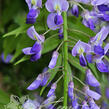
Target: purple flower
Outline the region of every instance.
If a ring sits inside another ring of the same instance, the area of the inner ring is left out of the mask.
[[[98,21],[98,20],[97,16],[96,16],[94,11],[89,12],[88,10],[82,13],[83,20],[82,23],[87,27],[93,30],[95,30],[95,25]]]
[[[50,90],[49,91],[47,95],[47,97],[49,97],[55,95],[55,92],[57,85],[56,83],[53,83]]]
[[[68,96],[69,96],[72,101],[74,97],[73,93],[74,85],[74,84],[71,80],[68,85]]]
[[[4,57],[4,53],[2,53],[1,56],[1,60],[5,63],[7,64],[10,63],[11,60],[13,56],[10,54],[7,55],[6,60]]]
[[[79,109],[78,99],[76,98],[72,101],[72,105],[73,109]]]
[[[101,72],[108,73],[109,71],[109,65],[108,61],[104,59],[105,60],[102,59],[103,57],[96,59],[96,63],[97,69]]]
[[[40,73],[37,78],[36,77],[36,81],[35,79],[27,89],[30,90],[34,90],[38,88],[41,84],[43,77]]]
[[[84,90],[86,94],[96,100],[99,100],[101,97],[101,95],[94,91],[90,90],[88,86],[85,86]]]
[[[63,28],[62,26],[59,30],[59,39],[63,39],[64,35],[63,37]]]
[[[47,71],[46,73],[42,73],[43,75],[43,79],[41,83],[41,86],[45,86],[47,83],[49,79],[50,75]]]
[[[86,4],[90,3],[91,0],[76,0],[77,2],[81,2]]]
[[[93,45],[100,46],[102,46],[103,41],[106,39],[109,33],[109,27],[107,26],[103,26],[101,30],[99,30],[101,31],[97,33],[95,37],[93,37],[90,39],[90,43]]]
[[[29,100],[26,101],[23,105],[23,109],[36,109],[40,107],[40,103],[39,103],[36,101],[34,101],[29,99]]]
[[[109,3],[109,1],[107,0],[92,0],[91,4],[95,6],[96,5],[100,5]]]
[[[39,58],[40,60],[42,48],[41,42],[37,42],[36,40],[36,43],[32,46],[34,47],[29,47],[25,48],[22,50],[25,55],[31,55],[31,59],[29,60],[33,61],[37,61]]]
[[[100,109],[107,109],[109,105],[104,101],[102,103],[102,108]]]
[[[60,16],[61,19],[56,19],[57,13],[50,13],[47,18],[47,24],[50,29],[53,30],[59,29],[63,23],[63,19],[61,15],[60,14],[61,18]],[[55,24],[58,22],[59,25]],[[56,22],[56,20],[57,20],[57,21]]]
[[[82,104],[82,109],[90,109],[86,101],[83,101]]]
[[[97,6],[98,10],[102,12],[109,11],[109,9],[108,5],[101,4],[103,5],[99,5]]]
[[[60,13],[64,11],[67,11],[69,7],[69,5],[67,1],[68,0],[47,0],[46,4],[45,5],[47,10],[50,12],[54,13],[55,12]]]
[[[47,24],[50,29],[55,30],[60,28],[63,23],[63,18],[61,14],[63,11],[67,11],[69,7],[69,5],[67,1],[65,0],[47,0],[46,5],[45,3],[46,9],[50,12],[51,12],[48,16],[47,20]]]
[[[86,80],[87,84],[91,86],[96,87],[100,86],[100,84],[96,78],[94,76],[90,70],[91,69],[87,69],[86,72]]]
[[[79,10],[77,5],[73,5],[72,10],[71,8],[71,12],[74,16],[78,17],[79,15]]]
[[[38,16],[40,12],[39,8],[41,8],[42,4],[42,0],[25,0],[28,6],[29,10],[29,12],[27,16],[26,23],[29,24],[34,24],[36,20],[36,19]]]
[[[55,67],[58,57],[59,53],[56,51],[54,51],[52,57],[51,61],[50,62],[48,67],[51,69],[53,69]]]
[[[94,49],[94,53],[97,55],[102,55],[100,56],[104,55],[104,49],[100,46],[96,46],[95,44]]]
[[[99,109],[101,108],[97,106],[97,105],[91,97],[89,100],[89,105],[91,109]]]
[[[44,101],[43,103],[45,106],[45,108],[49,109],[53,109],[53,106],[51,102],[53,102],[56,98],[56,96],[52,95],[54,96],[51,96]]]
[[[107,99],[109,99],[109,88],[106,88],[105,94],[106,94]]]
[[[88,53],[92,50],[91,49],[90,45],[79,40],[73,48],[72,51],[72,55],[75,56],[79,55],[80,65],[82,66],[86,66],[87,64],[85,57],[84,57],[83,53]]]
[[[45,39],[45,37],[41,35],[38,34],[35,29],[34,26],[31,26],[27,31],[27,35],[33,40],[37,40],[43,43]]]

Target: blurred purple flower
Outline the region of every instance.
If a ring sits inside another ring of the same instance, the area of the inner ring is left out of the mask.
[[[100,84],[96,78],[94,76],[90,70],[91,69],[87,69],[86,72],[86,81],[88,85],[95,87],[99,87],[100,85]]]
[[[86,101],[83,101],[82,104],[82,109],[90,109]]]
[[[77,0],[75,1],[80,2],[86,4],[90,3],[91,0]]]
[[[91,99],[90,97],[89,102],[90,109],[100,109],[100,107],[96,104],[92,98]]]
[[[53,69],[55,67],[58,57],[59,53],[56,51],[54,51],[52,57],[51,61],[50,62],[48,67],[51,69]]]
[[[71,12],[74,16],[78,17],[79,15],[79,10],[78,6],[74,4],[71,10]]]
[[[50,90],[49,91],[47,95],[47,97],[49,97],[55,95],[55,92],[57,85],[56,83],[53,83]]]
[[[80,65],[83,66],[83,67],[87,65],[87,63],[83,53],[89,53],[91,50],[91,46],[90,45],[79,40],[73,48],[72,51],[72,55],[75,56],[79,55]]]
[[[96,100],[99,100],[101,97],[101,95],[94,91],[90,90],[88,86],[85,86],[84,89],[85,93],[92,98]]]
[[[41,8],[42,4],[42,0],[25,0],[27,4],[29,9],[29,13],[28,13],[26,21],[27,24],[34,24],[36,22],[36,18],[37,18],[40,12],[39,8]]]
[[[34,101],[29,99],[29,100],[26,101],[23,105],[23,109],[36,109],[40,107],[40,103],[39,103],[36,101]]]
[[[74,88],[74,84],[71,80],[68,85],[68,95],[72,101],[74,98],[73,90]]]
[[[107,100],[108,98],[109,100],[109,88],[106,88],[105,92]]]
[[[34,90],[38,88],[41,84],[43,77],[40,73],[37,78],[36,77],[36,81],[35,79],[27,89],[30,90]]]
[[[78,99],[76,98],[72,101],[72,105],[73,109],[79,109]]]
[[[4,53],[1,54],[1,59],[3,62],[7,64],[10,63],[11,60],[13,56],[10,54],[7,55],[5,60],[4,55]]]
[[[34,45],[32,46],[34,47],[29,47],[25,48],[22,50],[25,55],[31,55],[31,59],[29,60],[33,61],[37,61],[39,58],[40,60],[42,48],[41,42],[37,42],[37,40]]]
[[[45,86],[47,83],[49,79],[50,75],[48,72],[44,72],[46,73],[42,73],[43,77],[43,79],[41,83],[41,86]]]
[[[92,0],[91,3],[91,4],[95,6],[105,4],[109,3],[109,1],[107,0]]]
[[[53,109],[54,107],[51,102],[53,102],[56,98],[56,96],[52,95],[54,96],[51,96],[44,101],[43,103],[45,106],[45,108],[49,109]]]

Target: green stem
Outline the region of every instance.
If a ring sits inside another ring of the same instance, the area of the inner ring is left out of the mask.
[[[64,22],[63,26],[64,40],[64,99],[63,103],[64,107],[67,107],[67,92],[68,88],[67,79],[67,68],[68,64],[67,66],[68,60],[68,46],[67,39],[68,41],[67,30],[67,13],[65,12],[63,12],[63,18]]]

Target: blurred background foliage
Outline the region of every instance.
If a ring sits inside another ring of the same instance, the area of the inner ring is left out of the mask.
[[[33,41],[27,36],[26,31],[31,25],[26,25],[25,22],[26,16],[28,12],[28,8],[25,2],[25,0],[0,0],[0,54],[4,53],[5,57],[5,59],[8,54],[13,54],[13,57],[10,64],[6,64],[1,61],[3,60],[0,60],[0,109],[2,109],[4,104],[6,104],[9,102],[9,98],[11,94],[17,95],[17,96],[21,97],[24,95],[28,95],[32,96],[32,94],[37,92],[39,94],[41,88],[36,91],[27,91],[26,89],[31,82],[36,78],[38,74],[42,72],[43,68],[47,66],[51,58],[52,52],[60,43],[62,41],[58,38],[57,31],[52,31],[45,35],[46,39],[44,43],[44,47],[42,52],[43,54],[41,59],[34,63],[29,61],[29,57],[23,55],[22,50],[24,48],[33,45],[34,41]],[[68,19],[68,26],[69,40],[73,42],[69,44],[69,49],[71,49],[78,40],[82,40],[83,41],[88,42],[89,38],[95,35],[95,33],[91,30],[83,25],[82,26],[81,20],[81,16],[78,17],[80,18],[77,18],[73,16],[69,16]],[[75,75],[84,82],[85,76],[85,69],[79,65],[79,61],[78,58],[75,58],[71,56],[70,51],[69,54],[69,65],[68,70]],[[48,14],[44,6],[44,4],[46,0],[43,0],[43,6],[35,24],[36,31],[41,34],[42,34],[49,29],[48,28],[46,24],[46,21]],[[102,89],[103,95],[104,93],[103,99],[107,100],[105,97],[105,89],[108,85],[107,75],[103,74],[100,73],[96,68],[94,64],[88,64],[91,69],[93,73],[101,83],[102,87],[103,91]],[[61,85],[58,85],[57,92],[58,97],[62,96],[62,92],[61,90],[63,86],[63,81],[61,80],[62,81],[58,83]],[[55,71],[54,70],[55,74],[51,79],[52,80],[57,80],[57,78],[62,74],[59,72]],[[74,80],[75,83],[77,88],[81,88],[81,84]],[[49,88],[46,88],[45,93],[44,91],[45,98],[47,92]],[[84,8],[91,9],[91,7],[84,6],[86,7]],[[62,62],[61,60],[61,64],[62,66]]]

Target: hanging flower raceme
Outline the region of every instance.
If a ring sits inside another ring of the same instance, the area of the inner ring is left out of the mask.
[[[91,69],[87,69],[86,72],[86,83],[91,86],[95,87],[99,87],[100,85],[100,84],[96,78],[94,76],[90,70]]]
[[[34,26],[30,27],[27,31],[28,36],[33,40],[36,40],[35,45],[34,43],[33,47],[29,47],[25,48],[22,50],[25,55],[31,55],[31,59],[29,60],[34,61],[38,61],[36,60],[40,59],[42,50],[42,43],[44,42],[45,38],[44,36],[38,34],[35,30]]]
[[[47,97],[49,97],[55,95],[55,92],[57,85],[56,83],[53,83],[50,90],[49,91],[47,95]]]
[[[82,109],[90,109],[86,101],[83,101],[82,104]]]
[[[72,101],[74,98],[73,90],[74,88],[74,84],[71,80],[68,85],[68,95]]]
[[[27,4],[29,9],[29,13],[27,15],[26,23],[29,24],[34,24],[36,22],[36,18],[37,18],[40,12],[40,8],[42,7],[42,0],[25,0]]]
[[[84,67],[85,66],[87,65],[86,58],[85,60],[84,53],[90,53],[91,49],[91,46],[90,45],[79,40],[73,48],[72,51],[72,55],[75,56],[79,55],[80,65]]]
[[[52,57],[51,61],[50,62],[48,67],[51,69],[53,69],[55,67],[58,57],[59,53],[56,51],[54,51]]]
[[[71,12],[74,16],[78,17],[79,15],[79,10],[78,6],[74,4],[71,10]]]
[[[90,98],[89,101],[89,105],[91,109],[100,109],[100,107],[98,107],[98,106],[92,98]]]
[[[45,3],[46,9],[50,12],[51,12],[48,16],[47,20],[47,24],[50,29],[55,30],[60,28],[60,25],[64,24],[63,23],[63,18],[61,14],[63,11],[67,11],[69,7],[69,5],[67,1],[68,0],[47,0],[46,5]]]
[[[90,90],[88,86],[85,86],[84,89],[85,93],[92,98],[96,100],[99,100],[101,97],[101,95],[94,91]]]

